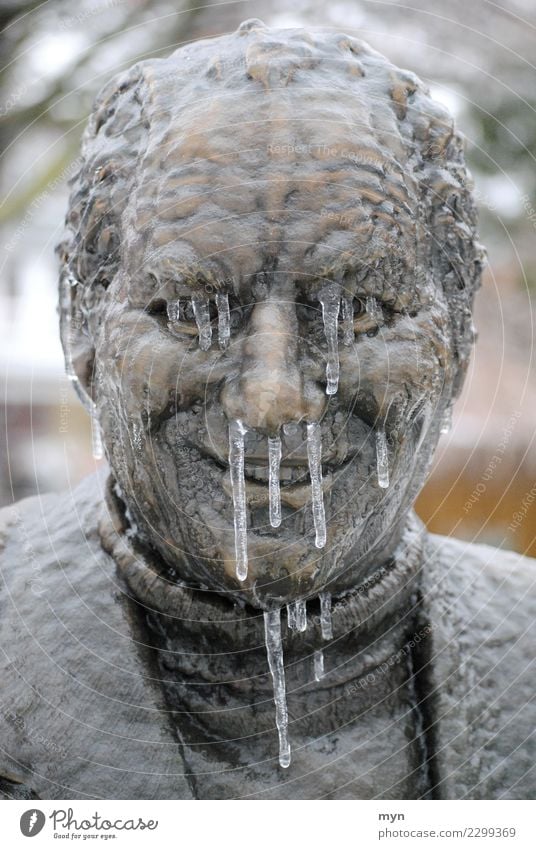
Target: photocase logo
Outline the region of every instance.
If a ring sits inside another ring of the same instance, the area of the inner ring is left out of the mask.
[[[43,812],[37,809],[32,809],[23,813],[20,819],[20,828],[23,835],[27,837],[32,837],[40,833],[45,823],[45,816]]]

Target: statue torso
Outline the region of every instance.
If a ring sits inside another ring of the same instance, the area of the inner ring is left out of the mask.
[[[88,480],[71,495],[46,497],[42,512],[36,498],[5,510],[1,631],[5,655],[4,694],[0,722],[3,754],[0,772],[9,788],[26,787],[42,798],[446,798],[529,798],[533,792],[528,771],[534,760],[531,660],[534,615],[526,594],[532,580],[533,560],[437,537],[425,539],[421,572],[408,571],[408,581],[390,587],[387,610],[370,615],[369,596],[379,589],[370,586],[334,606],[334,640],[322,642],[315,603],[309,604],[307,632],[284,635],[292,763],[287,770],[278,765],[272,686],[266,660],[261,616],[207,593],[163,594],[151,572],[117,543],[113,559],[103,548],[97,526],[105,518],[102,477]],[[326,677],[315,682],[313,656],[323,649]]]

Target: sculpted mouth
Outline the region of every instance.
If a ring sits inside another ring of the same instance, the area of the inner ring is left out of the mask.
[[[279,480],[282,487],[297,485],[303,485],[310,486],[311,481],[307,457],[295,456],[281,460],[279,468]],[[244,468],[244,476],[247,483],[268,485],[269,481],[269,467],[267,463],[267,458],[259,455],[250,455],[245,457]],[[337,458],[326,457],[322,465],[322,473],[325,478],[329,477],[336,473],[341,471],[353,461],[358,453],[357,449],[347,451],[345,457],[342,461]],[[208,446],[201,447],[197,446],[197,450],[202,454],[205,460],[211,461],[225,471],[229,471],[228,459],[220,454],[215,449]]]

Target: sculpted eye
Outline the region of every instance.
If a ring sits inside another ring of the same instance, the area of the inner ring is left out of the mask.
[[[166,313],[166,308],[167,304],[164,299],[153,299],[147,306],[145,310],[149,315],[165,317]]]
[[[212,297],[202,297],[182,298],[175,301],[168,301],[165,308],[168,321],[168,329],[178,336],[197,335],[199,340],[199,348],[204,351],[208,351],[212,347],[213,335],[216,335],[220,349],[224,350],[228,347],[232,330],[236,329],[241,324],[241,310],[229,295],[223,293],[219,293]]]

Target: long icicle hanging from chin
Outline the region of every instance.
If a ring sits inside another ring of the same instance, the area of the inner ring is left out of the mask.
[[[276,528],[281,525],[281,505],[280,482],[281,440],[279,437],[268,437],[269,466],[269,513],[270,523],[272,527]]]
[[[268,662],[273,682],[274,699],[276,710],[276,722],[279,738],[279,763],[281,767],[286,768],[290,765],[291,753],[288,731],[288,713],[286,699],[286,692],[281,631],[281,613],[280,608],[264,612],[265,638]]]
[[[248,569],[247,536],[247,516],[246,493],[244,470],[244,437],[247,430],[239,419],[229,423],[229,462],[234,514],[235,550],[236,573],[238,580],[242,581],[246,580]]]
[[[326,525],[322,486],[321,445],[321,437],[320,426],[317,422],[307,423],[307,449],[309,470],[311,481],[312,504],[313,518],[315,530],[315,544],[317,548],[323,548],[326,543]]]

